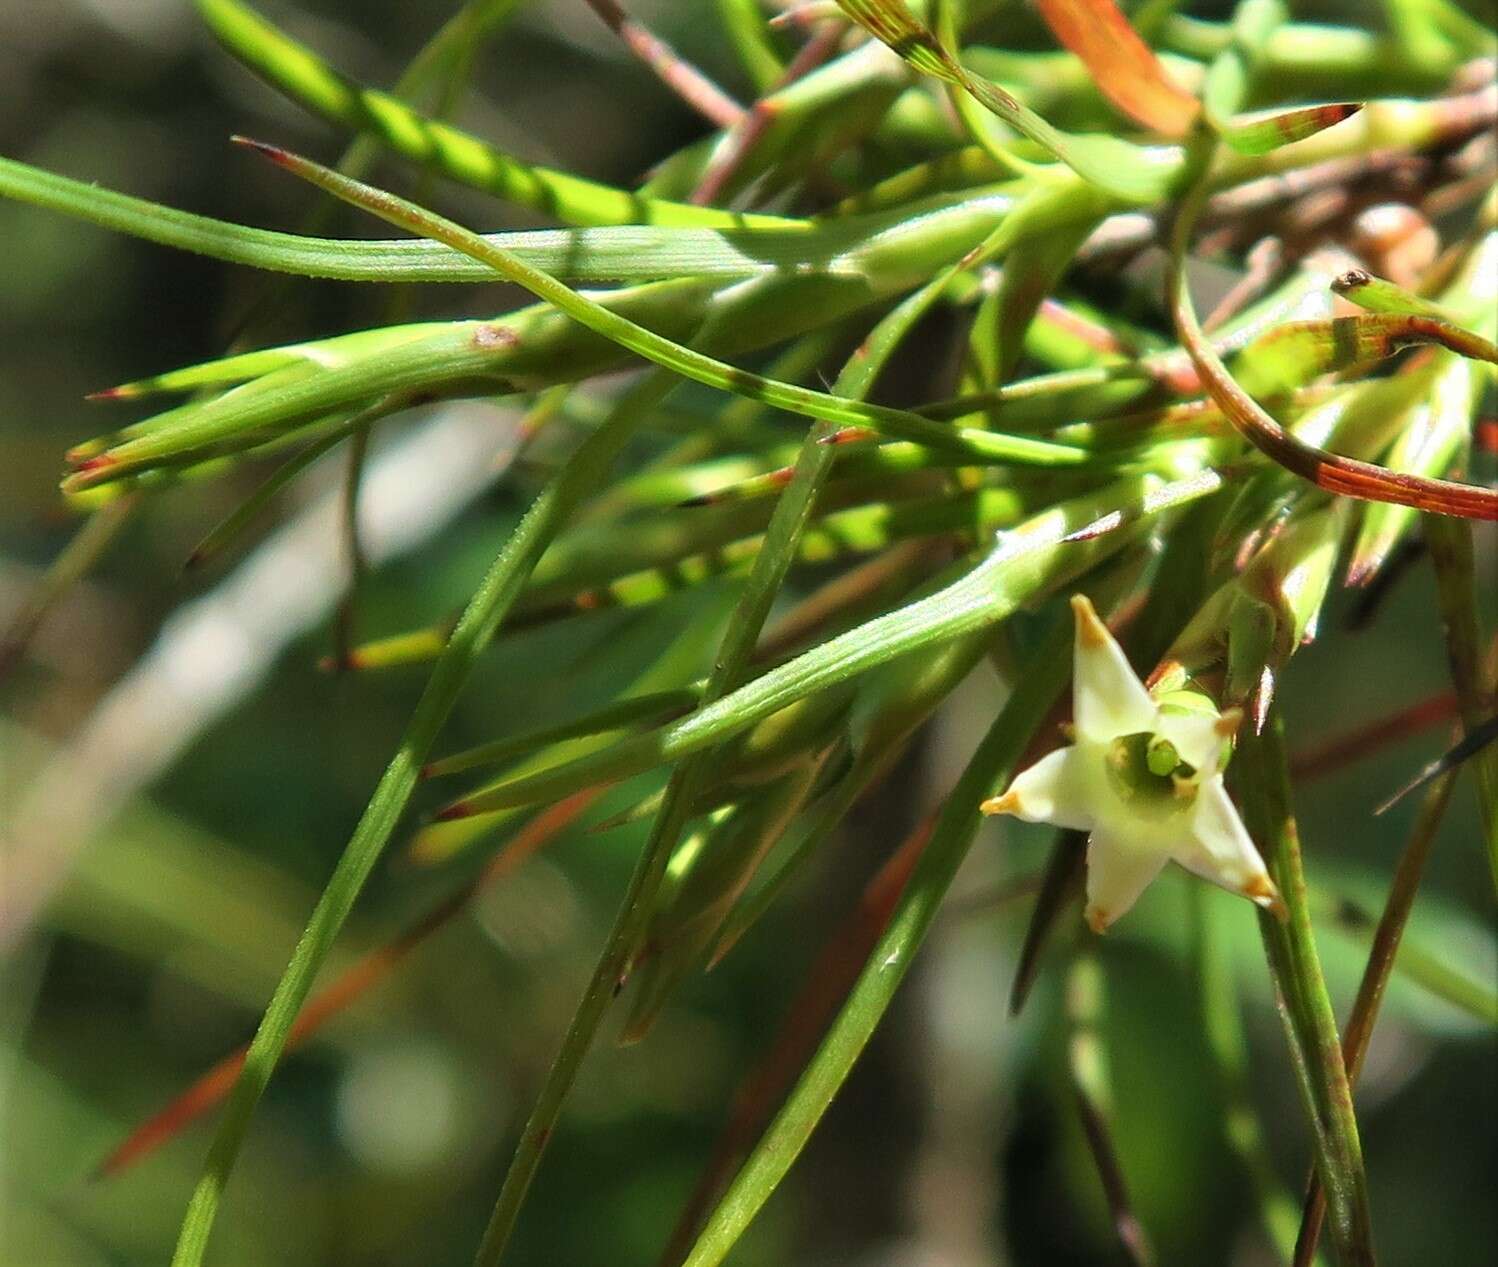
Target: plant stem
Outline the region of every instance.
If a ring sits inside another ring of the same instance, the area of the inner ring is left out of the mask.
[[[1343,1036],[1342,1051],[1350,1087],[1355,1088],[1401,940],[1439,825],[1450,802],[1456,775],[1448,772],[1431,788],[1424,801],[1409,840],[1399,860]],[[1294,1267],[1312,1267],[1326,1206],[1326,1195],[1313,1171],[1309,1184],[1294,1254]]]
[[[1438,599],[1445,632],[1448,661],[1465,732],[1469,733],[1491,718],[1495,702],[1493,684],[1485,682],[1479,643],[1474,543],[1471,524],[1460,522],[1449,522],[1428,515],[1425,521],[1425,535],[1437,579]],[[1479,820],[1494,885],[1498,890],[1498,745],[1489,744],[1469,758],[1478,797]]]
[[[1292,813],[1281,721],[1273,711],[1262,733],[1243,737],[1234,763],[1250,824],[1289,914],[1284,924],[1261,912],[1259,920],[1286,1034],[1314,1144],[1317,1169],[1328,1197],[1333,1245],[1341,1267],[1371,1267],[1375,1262],[1363,1161],[1353,1102],[1335,1019],[1315,947],[1297,829]]]

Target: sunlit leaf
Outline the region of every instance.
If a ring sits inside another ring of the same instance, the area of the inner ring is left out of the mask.
[[[1196,98],[1176,84],[1113,0],[1038,0],[1038,9],[1060,42],[1080,58],[1105,96],[1128,117],[1165,136],[1179,138],[1188,134],[1201,108]]]

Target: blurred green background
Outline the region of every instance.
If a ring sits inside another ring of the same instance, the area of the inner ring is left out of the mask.
[[[244,471],[161,496],[45,625],[28,660],[0,686],[0,811],[41,843],[59,889],[0,965],[0,1264],[19,1266],[163,1263],[207,1144],[202,1123],[117,1180],[89,1177],[121,1135],[247,1035],[421,688],[420,671],[335,678],[315,668],[331,644],[328,589],[305,600],[311,623],[286,645],[241,649],[267,673],[186,684],[204,708],[221,690],[223,708],[199,734],[149,673],[172,611],[235,585],[258,542],[199,576],[181,568],[194,543],[257,479]],[[475,904],[282,1069],[266,1097],[231,1189],[212,1257],[223,1264],[452,1265],[469,1261],[521,1122],[597,952],[643,832],[629,826],[597,835],[576,828]],[[1029,901],[997,905],[983,895],[1042,864],[1045,832],[989,826],[899,1003],[804,1157],[736,1255],[741,1264],[1118,1264],[1099,1184],[1079,1131],[1066,1076],[1058,952],[1020,1021],[1005,1006]],[[512,1261],[582,1267],[654,1262],[716,1137],[739,1081],[758,1061],[822,945],[883,859],[953,777],[1000,696],[981,673],[803,884],[714,974],[692,983],[643,1045],[595,1051],[536,1184]],[[0,153],[204,214],[293,229],[312,205],[307,192],[226,145],[237,130],[335,157],[344,140],[275,97],[213,45],[182,0],[0,0]],[[122,419],[83,393],[218,353],[266,286],[261,278],[0,202],[0,618],[15,609],[76,526],[55,493],[64,448]],[[1187,883],[1174,872],[1102,943],[1118,1147],[1142,1219],[1165,1264],[1269,1263],[1247,1182],[1223,1142],[1220,1089],[1196,1016]],[[1379,1241],[1388,1264],[1492,1262],[1498,1253],[1498,1040],[1490,1029],[1396,977],[1360,1093]],[[478,64],[460,121],[526,155],[624,184],[701,130],[574,0],[533,3]],[[488,656],[440,746],[445,751],[560,717],[618,690],[684,622],[721,619],[720,596],[708,592],[627,618],[611,612],[504,639]],[[1349,634],[1340,602],[1281,688],[1297,750],[1445,686],[1430,578],[1416,568],[1371,630]],[[1322,910],[1347,897],[1373,910],[1416,806],[1373,819],[1369,808],[1442,745],[1431,732],[1300,791],[1308,868]],[[535,481],[522,470],[443,512],[430,540],[375,570],[359,605],[363,631],[394,632],[459,602],[523,508]],[[1492,901],[1466,784],[1443,829],[1411,933],[1490,987],[1496,978]],[[450,3],[266,4],[266,11],[365,81],[390,84]],[[1247,998],[1253,1091],[1283,1183],[1296,1191],[1309,1154],[1246,903],[1222,900]],[[387,300],[373,289],[298,282],[280,294],[256,341],[329,333],[382,320]],[[345,961],[409,924],[464,877],[383,865],[347,936]],[[641,3],[636,8],[735,91],[745,92],[702,5]],[[513,301],[477,287],[408,295],[415,313],[489,312]],[[1328,925],[1321,947],[1344,1011],[1361,964],[1358,943]],[[526,223],[471,191],[438,190],[439,205],[487,228]],[[338,487],[335,459],[277,504],[286,520]],[[375,175],[411,190],[416,178],[388,163]],[[381,429],[382,452],[411,433],[405,421]],[[0,858],[0,886],[35,882]],[[88,771],[65,764],[85,737]],[[234,657],[233,627],[209,650]]]

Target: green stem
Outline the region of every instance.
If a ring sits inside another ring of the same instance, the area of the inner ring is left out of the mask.
[[[1223,1125],[1224,1137],[1250,1179],[1263,1228],[1281,1263],[1290,1260],[1297,1236],[1297,1212],[1293,1201],[1276,1174],[1274,1164],[1268,1152],[1260,1119],[1253,1103],[1248,1075],[1250,1057],[1242,1022],[1238,989],[1227,934],[1211,903],[1214,895],[1202,885],[1190,886],[1193,937],[1203,1026],[1221,1080],[1224,1102]]]
[[[1356,1086],[1388,982],[1398,954],[1402,935],[1414,902],[1438,828],[1451,799],[1456,776],[1448,772],[1431,789],[1423,803],[1415,826],[1397,865],[1385,906],[1375,931],[1366,966],[1347,1022],[1342,1049],[1350,1087]],[[1326,1206],[1326,1197],[1313,1171],[1308,1188],[1299,1236],[1295,1246],[1294,1267],[1312,1267]]]
[[[1473,532],[1470,523],[1425,517],[1425,533],[1437,579],[1438,594],[1452,682],[1457,694],[1464,730],[1469,733],[1491,717],[1494,706],[1493,684],[1485,682],[1479,641],[1476,570]],[[1488,744],[1469,758],[1478,797],[1479,820],[1494,884],[1498,890],[1498,745]]]
[[[762,93],[779,80],[784,72],[785,65],[773,44],[758,0],[715,0],[719,19],[756,89]]]
[[[1311,923],[1298,834],[1292,811],[1281,721],[1273,712],[1262,734],[1243,737],[1234,767],[1239,768],[1240,788],[1250,824],[1289,914],[1284,924],[1261,912],[1259,922],[1314,1146],[1317,1170],[1327,1194],[1333,1245],[1341,1267],[1371,1267],[1375,1262],[1365,1173],[1353,1101],[1335,1018],[1318,957]]]
[[[1133,1208],[1110,1122],[1113,1103],[1108,1051],[1104,1034],[1107,983],[1094,948],[1076,952],[1063,987],[1070,1030],[1068,1041],[1069,1068],[1083,1132],[1089,1146],[1120,1244],[1135,1267],[1151,1267],[1156,1260],[1150,1239]]]
[[[20,607],[0,634],[0,679],[24,656],[28,646],[58,601],[93,568],[128,526],[140,501],[139,493],[128,491],[112,497],[89,515],[37,584],[22,601]]]

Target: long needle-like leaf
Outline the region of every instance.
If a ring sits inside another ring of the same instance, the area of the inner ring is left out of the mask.
[[[235,138],[277,164],[331,194],[417,234],[440,241],[492,267],[497,274],[519,284],[585,326],[668,369],[707,384],[807,416],[875,430],[988,460],[1072,464],[1084,463],[1087,455],[1075,449],[1021,437],[1006,437],[967,428],[946,428],[909,411],[858,403],[826,393],[766,379],[675,343],[603,307],[461,226],[390,193],[347,178],[319,164],[281,148],[242,138]]]
[[[673,849],[714,769],[711,751],[691,755],[676,767],[610,937],[520,1139],[476,1258],[477,1267],[495,1267],[501,1260],[527,1192],[577,1070],[593,1039],[608,1002],[621,988],[644,935]],[[819,420],[806,435],[791,479],[777,504],[760,550],[726,631],[702,696],[704,705],[719,704],[744,676],[766,619],[796,555],[797,544],[808,523],[815,499],[833,464],[833,449],[824,442],[837,430],[834,423]],[[888,317],[868,343],[867,355],[853,358],[835,387],[855,399],[866,395],[893,349],[940,293],[956,268],[940,275]]]
[[[975,835],[979,821],[977,805],[986,793],[1011,774],[1032,734],[1064,687],[1069,668],[1066,631],[1057,626],[1038,650],[1032,666],[992,726],[946,800],[932,836],[849,996],[793,1091],[702,1230],[684,1267],[717,1267],[791,1167],[873,1033],[905,975]]]
[[[172,1267],[200,1267],[226,1186],[257,1104],[286,1045],[297,1016],[321,966],[408,803],[427,758],[475,662],[515,602],[537,561],[575,506],[598,485],[648,411],[669,390],[673,380],[657,374],[644,381],[617,407],[606,426],[593,433],[533,502],[470,599],[435,666],[398,747],[323,892],[250,1045],[180,1231]]]

